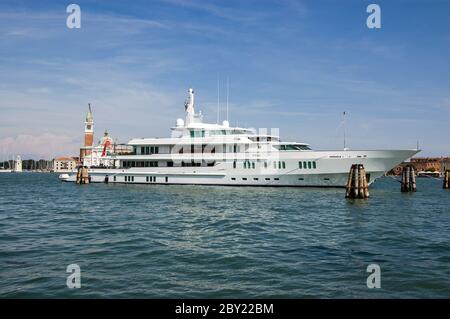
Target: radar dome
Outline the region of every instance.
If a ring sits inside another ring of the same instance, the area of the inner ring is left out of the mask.
[[[229,127],[229,122],[226,120],[224,120],[222,124],[223,126],[228,127]]]
[[[183,119],[180,118],[176,120],[176,126],[178,127],[182,127],[184,126],[184,122]]]

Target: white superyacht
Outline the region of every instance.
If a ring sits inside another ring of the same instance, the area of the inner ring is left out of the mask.
[[[172,184],[205,185],[260,186],[331,187],[345,187],[349,170],[352,164],[363,164],[370,184],[394,167],[420,151],[418,150],[355,150],[317,151],[310,149],[309,144],[296,142],[284,142],[275,134],[238,127],[230,127],[229,122],[224,120],[222,124],[213,124],[203,123],[201,114],[195,112],[194,101],[194,91],[190,88],[185,105],[186,119],[178,119],[175,126],[171,128],[172,134],[167,138],[136,138],[129,141],[128,146],[133,149],[129,154],[111,153],[102,155],[107,167],[90,167],[88,171],[91,182],[100,182],[138,184]],[[63,181],[75,182],[77,173],[60,175]]]

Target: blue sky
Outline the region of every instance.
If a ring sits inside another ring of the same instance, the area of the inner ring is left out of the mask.
[[[47,158],[62,155],[77,155],[83,136],[83,123],[88,101],[93,105],[97,139],[106,128],[112,136],[124,142],[133,137],[167,136],[176,118],[185,116],[183,104],[189,86],[196,90],[196,105],[210,122],[216,121],[217,75],[221,77],[222,119],[225,113],[226,76],[230,77],[230,123],[258,128],[279,128],[282,139],[308,142],[316,149],[341,149],[343,132],[341,120],[343,110],[347,112],[348,147],[355,149],[415,148],[418,140],[425,156],[450,155],[450,0],[408,1],[239,0],[217,1],[187,0],[122,1],[73,1],[81,6],[81,29],[67,29],[66,24],[68,1],[35,1],[1,0],[0,5],[0,160],[19,153],[22,157]],[[381,6],[382,29],[366,28],[366,6],[375,2]]]

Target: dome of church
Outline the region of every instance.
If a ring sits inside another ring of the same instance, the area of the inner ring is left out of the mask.
[[[105,131],[104,136],[100,139],[100,143],[98,143],[102,146],[103,146],[109,142],[108,144],[110,144],[107,146],[112,147],[113,143],[114,143],[113,139],[109,136],[107,131]]]

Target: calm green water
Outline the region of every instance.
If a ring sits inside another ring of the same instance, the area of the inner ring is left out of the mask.
[[[128,297],[161,298],[284,297],[293,298],[316,297],[335,298],[450,297],[450,191],[443,190],[441,181],[419,178],[417,194],[400,194],[398,183],[388,178],[380,179],[371,190],[371,198],[367,201],[345,201],[343,189],[245,188],[205,186],[112,185],[96,184],[82,186],[59,182],[55,173],[0,174],[0,297],[38,298],[43,297]],[[368,289],[366,285],[366,267],[373,262],[381,266],[381,289]],[[66,285],[66,266],[74,263],[81,267],[81,289],[68,289]]]

